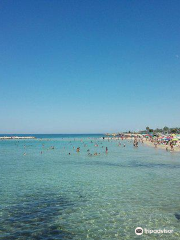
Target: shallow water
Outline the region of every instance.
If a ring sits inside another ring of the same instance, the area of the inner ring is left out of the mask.
[[[180,154],[168,152],[140,145],[138,149],[133,147],[131,142],[123,141],[120,147],[117,141],[102,140],[99,135],[84,136],[44,135],[41,140],[8,140],[0,141],[0,239],[74,239],[78,240],[91,239],[139,239],[140,237],[135,235],[135,228],[140,227],[148,229],[162,229],[174,230],[173,234],[143,234],[143,239],[180,239],[180,221],[177,216],[180,212]],[[88,156],[88,148],[93,155],[96,151],[101,154],[97,156]],[[108,149],[108,154],[104,153],[106,145]],[[76,152],[76,147],[80,147],[80,153]],[[127,147],[122,147],[125,142]],[[98,143],[98,147],[93,146]]]

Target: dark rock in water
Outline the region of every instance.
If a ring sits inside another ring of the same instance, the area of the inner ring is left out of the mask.
[[[175,213],[175,217],[179,220],[180,220],[180,213]]]
[[[3,211],[3,218],[0,218],[0,240],[7,240],[24,239],[28,240],[53,239],[74,239],[74,234],[68,230],[69,228],[68,223],[61,225],[57,222],[58,217],[62,215],[64,209],[69,209],[72,211],[74,204],[65,197],[61,196],[51,193],[41,192],[43,193],[34,193],[31,195],[27,195],[23,196],[20,202],[4,208],[0,210]]]

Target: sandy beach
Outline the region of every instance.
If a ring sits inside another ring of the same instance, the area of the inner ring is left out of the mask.
[[[168,151],[170,151],[170,148],[171,150],[169,143],[168,145],[158,144],[156,148],[158,149],[162,149],[166,150],[167,146],[168,147]],[[148,140],[146,142],[146,139],[144,139],[144,144],[150,147],[154,147],[155,148],[154,142],[152,142]],[[180,145],[175,145],[174,148],[174,152],[180,152]]]
[[[145,138],[143,135],[139,134],[135,134],[133,135],[129,134],[125,134],[125,137],[121,138],[123,137],[116,136],[110,137],[108,136],[104,137],[104,140],[114,140],[116,141],[124,139],[134,141],[136,138],[137,140],[137,141],[146,145],[147,146],[152,147],[158,149],[163,149],[167,151],[176,152],[180,152],[180,140],[177,141],[176,144],[173,145],[173,150],[171,150],[170,142],[167,143],[169,144],[162,143],[164,142],[159,142],[156,140],[149,138]]]

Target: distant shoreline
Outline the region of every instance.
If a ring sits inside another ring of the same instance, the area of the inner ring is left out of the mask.
[[[18,136],[10,136],[12,137],[8,136],[3,136],[5,137],[0,137],[0,140],[6,140],[19,139],[35,139],[35,137],[33,136],[26,136],[22,137]]]

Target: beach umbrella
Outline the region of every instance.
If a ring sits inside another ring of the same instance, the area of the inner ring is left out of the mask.
[[[180,139],[176,138],[173,138],[172,141],[178,141]]]
[[[165,138],[162,140],[169,141],[172,139],[170,138]]]

